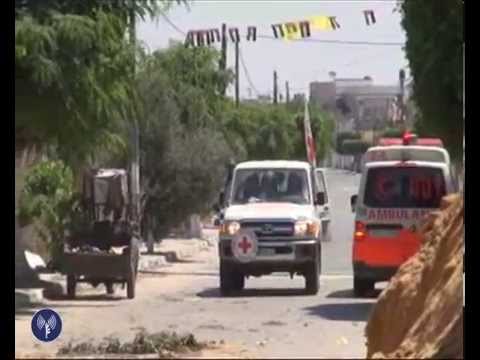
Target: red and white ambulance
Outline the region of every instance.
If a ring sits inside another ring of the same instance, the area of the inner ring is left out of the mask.
[[[352,210],[355,214],[355,224],[353,240],[353,253],[354,291],[356,295],[361,296],[373,290],[376,282],[387,281],[394,275],[398,268],[402,264],[418,250],[420,245],[420,238],[417,231],[422,218],[431,211],[439,208],[441,199],[445,194],[457,191],[455,181],[452,174],[449,155],[439,139],[419,139],[407,132],[402,139],[383,139],[378,142],[383,145],[370,148],[364,156],[362,174],[358,195],[353,195],[351,199]]]

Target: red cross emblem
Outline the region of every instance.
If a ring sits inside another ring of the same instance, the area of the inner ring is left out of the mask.
[[[245,236],[243,236],[241,242],[239,242],[238,247],[242,250],[245,255],[247,252],[252,246],[251,242],[249,242],[247,237]]]

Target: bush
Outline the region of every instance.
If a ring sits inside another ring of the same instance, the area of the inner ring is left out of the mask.
[[[24,224],[36,221],[36,230],[40,238],[46,242],[50,257],[55,262],[63,249],[63,241],[65,234],[73,219],[73,210],[78,202],[73,190],[73,175],[70,168],[60,161],[44,161],[33,167],[26,176],[25,185],[20,196],[19,217],[20,221]]]
[[[342,132],[337,135],[336,142],[336,152],[342,155],[350,155],[344,150],[343,145],[345,140],[361,140],[361,134],[352,132]]]
[[[344,140],[342,146],[344,153],[350,155],[360,155],[366,152],[371,145],[367,142],[359,140]]]

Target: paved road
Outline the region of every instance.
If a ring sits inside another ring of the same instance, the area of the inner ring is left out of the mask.
[[[192,332],[201,340],[224,340],[227,345],[237,350],[229,356],[304,358],[356,358],[365,356],[364,326],[375,299],[357,299],[352,296],[351,253],[352,215],[349,208],[349,197],[354,191],[359,178],[354,175],[337,172],[328,172],[328,178],[332,202],[334,223],[333,228],[334,234],[332,242],[324,244],[323,272],[320,292],[315,296],[303,295],[304,280],[300,276],[292,279],[284,275],[275,275],[247,280],[245,290],[237,296],[230,298],[221,298],[218,289],[218,262],[215,245],[196,255],[191,263],[176,264],[159,272],[141,275],[137,287],[137,297],[130,301],[124,299],[124,290],[111,297],[104,296],[102,291],[93,291],[75,301],[59,300],[46,304],[58,310],[64,320],[64,334],[58,343],[50,345],[35,345],[29,331],[32,309],[16,314],[16,346],[17,354],[51,355],[59,345],[72,339],[99,340],[108,335],[113,335],[130,341],[135,328],[143,327],[150,331],[171,330]]]
[[[352,265],[351,261],[354,218],[350,205],[350,197],[357,193],[360,180],[360,175],[345,171],[333,170],[327,170],[326,174],[329,190],[332,218],[332,241],[327,243],[322,243],[322,272],[328,274],[352,274]]]

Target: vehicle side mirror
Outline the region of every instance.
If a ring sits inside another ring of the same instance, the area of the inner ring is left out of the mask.
[[[357,200],[358,195],[352,195],[350,201],[351,202],[351,206],[352,212],[356,212],[355,211]]]
[[[316,205],[324,205],[325,203],[325,193],[323,192],[318,192],[316,195]]]

